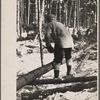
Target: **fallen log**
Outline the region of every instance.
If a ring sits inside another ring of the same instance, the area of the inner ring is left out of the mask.
[[[54,88],[51,87],[51,89],[44,89],[46,88],[36,91],[33,93],[27,92],[29,93],[23,93],[21,94],[22,100],[26,100],[26,96],[27,98],[27,100],[43,100],[44,98],[48,98],[46,97],[57,93],[64,93],[68,91],[71,92],[81,92],[85,89],[90,89],[88,90],[93,89],[91,90],[96,89],[93,91],[97,91],[96,86],[97,88],[97,82],[93,81],[91,82],[79,83],[75,84],[71,85],[73,84],[67,86],[59,87],[58,86]],[[61,98],[60,100],[62,100]]]
[[[55,63],[51,62],[50,63],[45,65],[42,67],[36,68],[38,69],[33,70],[30,72],[22,76],[17,79],[17,91],[26,85],[31,84],[35,81],[36,82],[37,81],[36,78],[37,78],[48,72],[53,69],[54,64],[53,66],[53,64]],[[66,80],[60,81],[62,80],[51,80],[52,85],[54,83],[58,83],[56,82],[60,83],[63,82],[61,83],[74,82],[74,81],[77,82],[84,80],[84,81],[89,80],[87,81],[97,80],[97,78],[98,77],[94,76],[89,78],[85,77],[87,78],[83,77],[85,78],[80,77],[75,79]],[[61,63],[63,64],[66,62],[64,61]],[[49,83],[51,82],[49,82],[45,81],[47,82],[43,81],[46,83],[46,82]],[[37,84],[40,83],[42,82],[37,82]]]
[[[28,84],[32,83],[35,79],[39,77],[53,69],[53,64],[55,63],[51,62],[50,63],[45,65],[42,67],[40,67],[22,76],[17,79],[17,90],[21,89],[23,87]],[[66,62],[64,61],[63,61],[62,64]]]
[[[86,77],[70,77],[72,78],[61,80],[63,79],[55,79],[57,80],[51,79],[42,79],[40,80],[38,79],[28,85],[34,85],[34,84],[38,85],[47,84],[59,84],[66,83],[79,82],[84,82],[93,81],[97,80],[97,76],[90,76]]]
[[[53,67],[53,63],[52,62],[48,64],[43,66],[44,67],[40,67],[22,76],[17,79],[17,90],[21,89],[23,87],[28,84],[32,82],[37,78],[51,70]]]

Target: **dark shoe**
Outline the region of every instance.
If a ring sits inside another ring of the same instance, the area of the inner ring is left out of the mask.
[[[71,73],[70,75],[68,75],[67,74],[66,79],[70,79],[74,77]]]
[[[59,77],[59,70],[54,70],[54,79]]]
[[[71,71],[71,66],[67,66],[67,75],[70,75]]]

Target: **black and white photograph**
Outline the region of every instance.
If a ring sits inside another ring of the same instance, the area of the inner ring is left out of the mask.
[[[15,22],[15,33],[13,33],[15,37],[15,46],[14,44],[15,50],[15,58],[13,66],[14,74],[11,76],[15,75],[15,82],[13,87],[15,87],[15,91],[14,93],[16,100],[98,100],[98,0],[16,0],[14,12],[8,13],[9,14],[14,13],[15,15],[14,24]],[[8,44],[7,48],[13,47],[13,45]],[[9,18],[12,24],[13,18]],[[8,85],[9,86],[10,82]]]
[[[97,100],[97,73],[98,69],[97,62],[98,64],[97,55],[97,6],[98,0],[17,0],[17,9],[16,27],[17,35],[16,40],[17,44],[16,51],[17,63],[16,78],[17,82],[16,86],[17,92],[16,96],[17,96],[16,100],[81,100]]]

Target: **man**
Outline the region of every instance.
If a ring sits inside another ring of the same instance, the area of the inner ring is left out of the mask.
[[[55,15],[51,14],[52,15],[47,15],[45,16],[45,20],[47,25],[46,28],[46,32],[45,36],[47,48],[50,53],[54,53],[54,77],[55,79],[59,77],[59,67],[62,62],[63,56],[64,56],[66,60],[67,72],[67,76],[71,75],[72,60],[71,57],[71,51],[73,47],[73,40],[71,36],[71,35],[63,24],[57,21],[56,22],[56,18]],[[54,41],[55,45],[54,49],[51,45],[51,41],[50,43],[51,38],[52,39]]]

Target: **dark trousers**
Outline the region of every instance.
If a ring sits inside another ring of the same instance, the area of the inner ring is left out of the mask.
[[[54,53],[54,62],[57,63],[62,63],[63,58],[65,57],[66,61],[70,59],[71,59],[71,52],[72,48],[62,48],[57,45],[55,45],[55,46],[54,50],[55,48]]]

